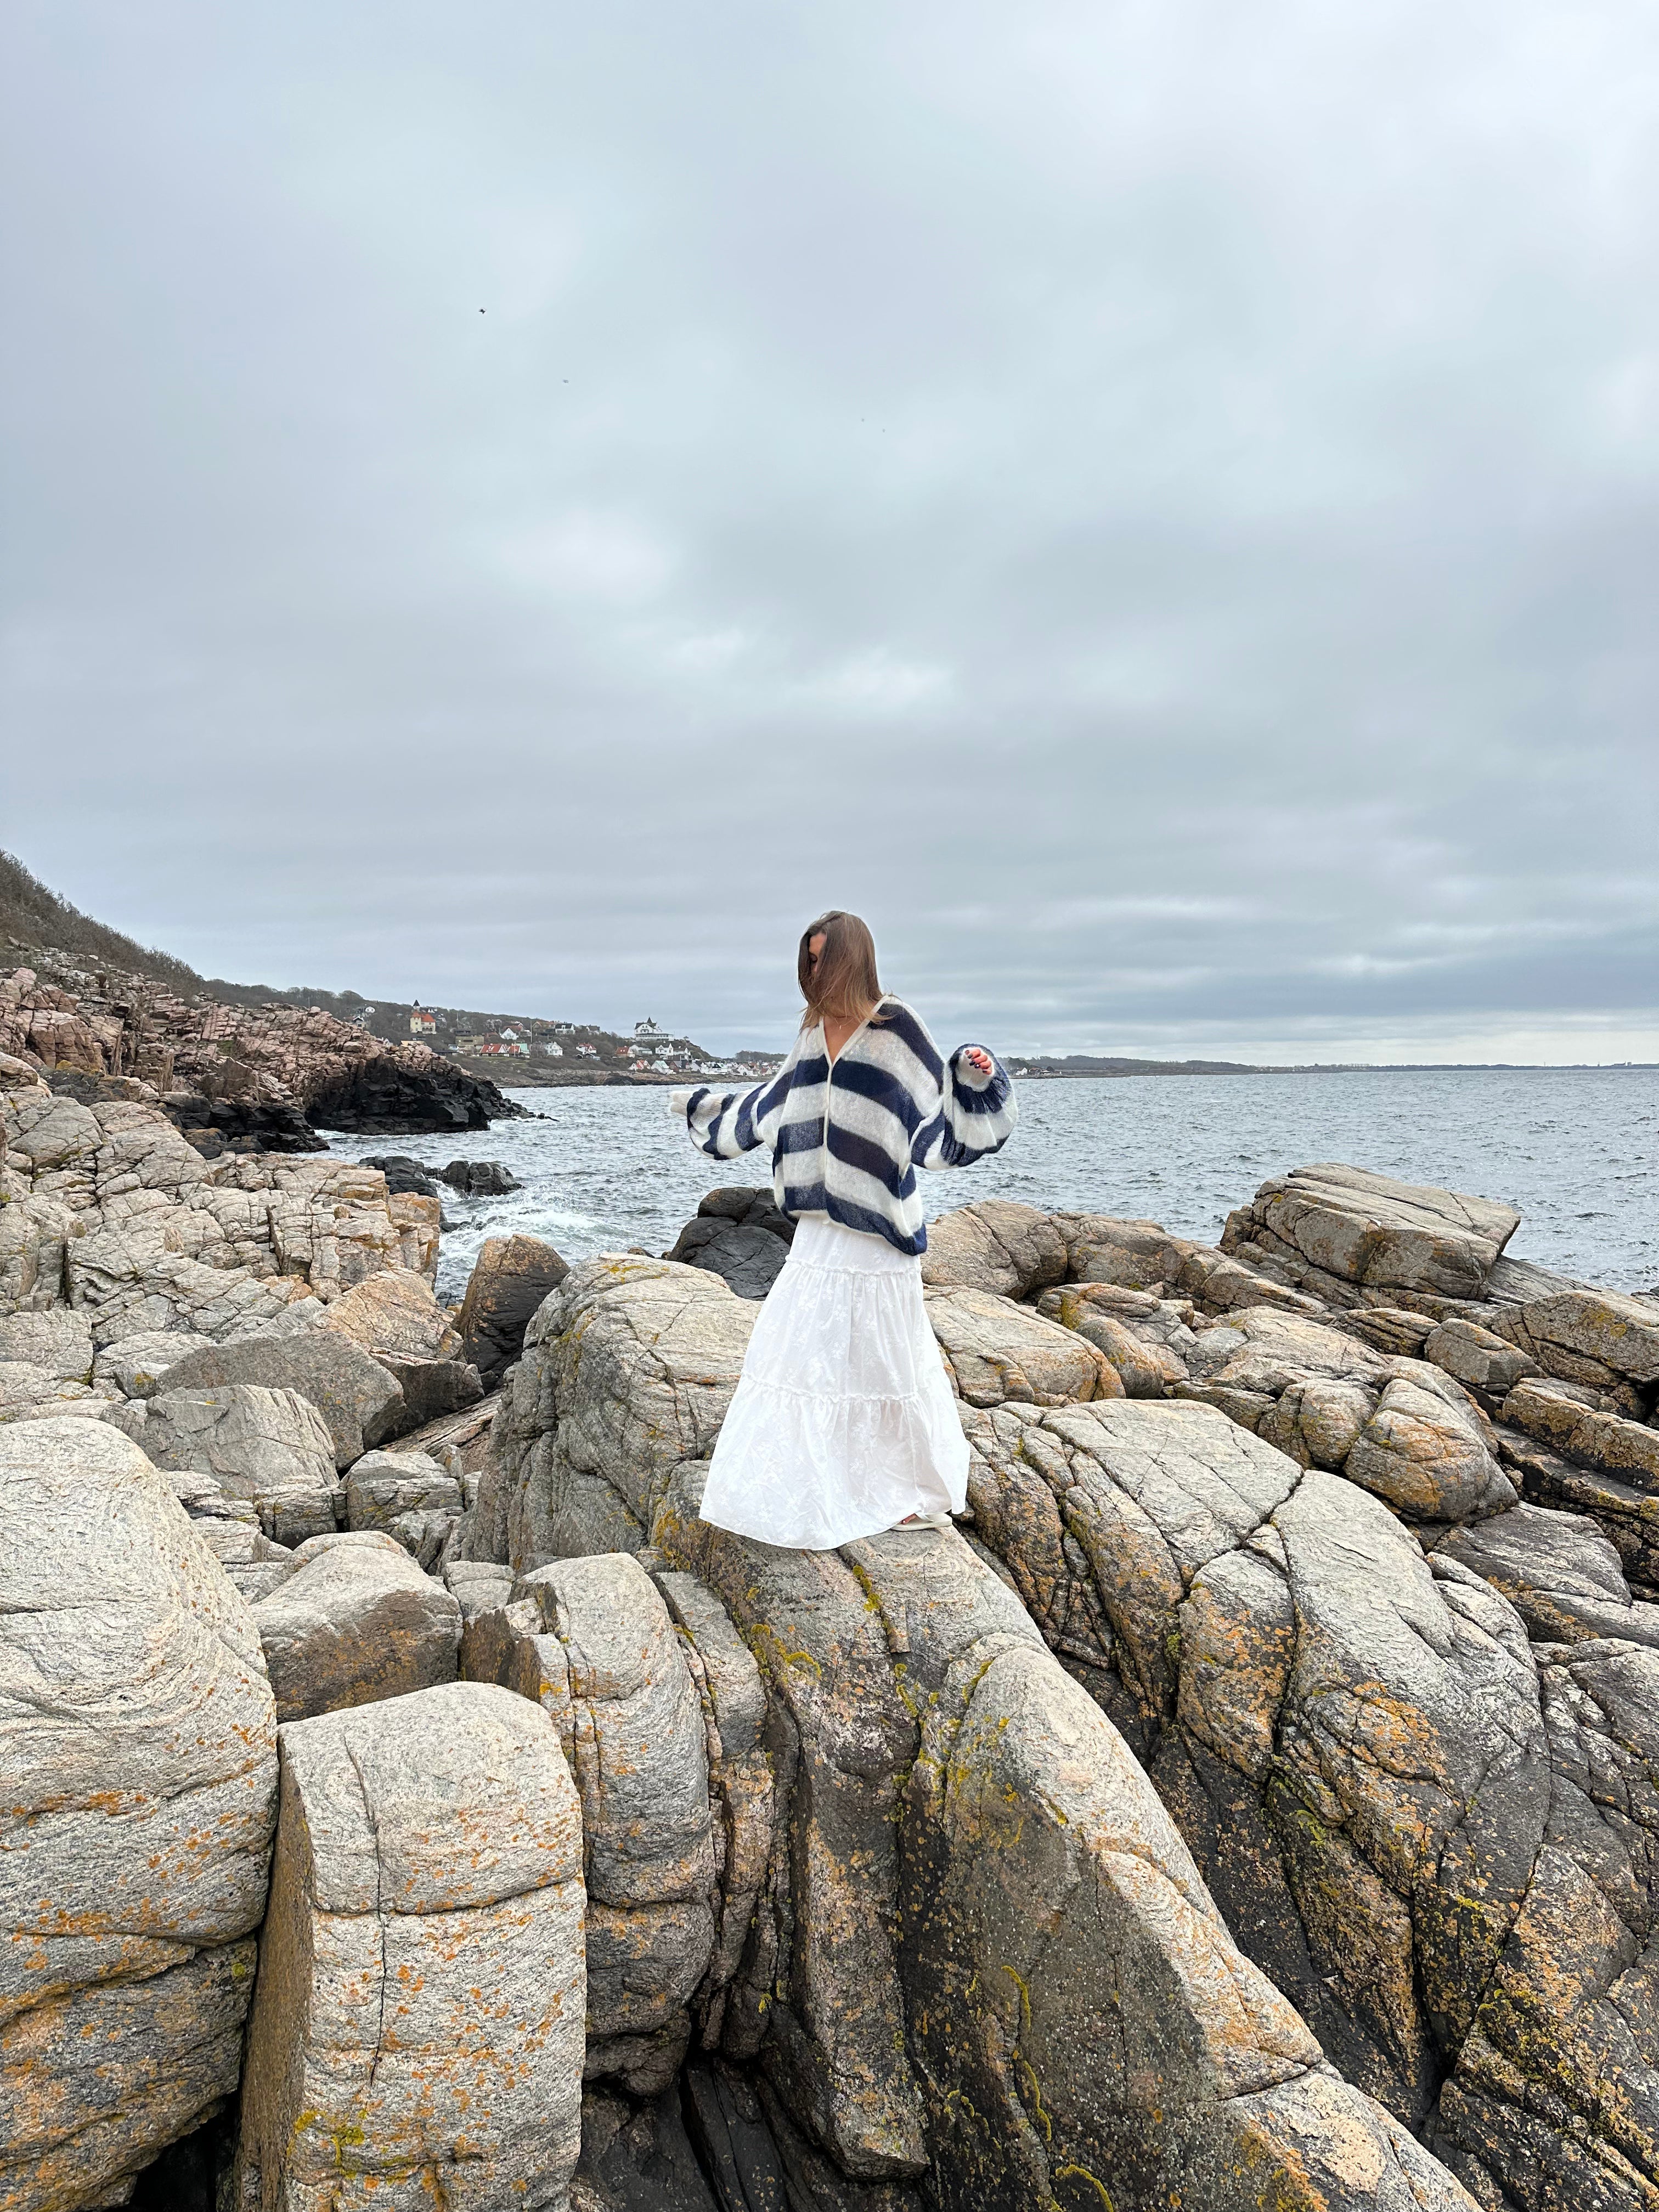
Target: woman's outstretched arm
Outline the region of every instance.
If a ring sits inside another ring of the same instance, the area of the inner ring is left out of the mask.
[[[799,1040],[775,1075],[748,1091],[720,1093],[705,1086],[675,1091],[671,1096],[671,1107],[684,1116],[692,1143],[714,1158],[732,1158],[763,1146],[775,1143],[799,1049]]]
[[[926,1169],[941,1169],[969,1164],[1000,1150],[1017,1126],[1018,1109],[1012,1081],[1004,1065],[985,1047],[965,1045],[957,1048],[943,1067],[940,1109],[917,1133],[912,1154],[917,1166]]]

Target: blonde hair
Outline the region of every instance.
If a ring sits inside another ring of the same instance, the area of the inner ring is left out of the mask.
[[[878,976],[873,938],[861,918],[841,910],[830,910],[815,920],[801,935],[798,954],[798,978],[805,1004],[801,1025],[805,1029],[828,1017],[867,1020],[878,1009],[884,995]],[[816,966],[812,965],[811,939],[821,933],[825,940]]]

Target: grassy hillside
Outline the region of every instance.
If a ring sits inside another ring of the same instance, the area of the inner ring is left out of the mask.
[[[40,882],[13,855],[0,850],[0,950],[15,954],[15,964],[27,965],[31,951],[57,950],[83,960],[90,966],[100,965],[149,976],[183,995],[192,995],[210,987],[183,962],[92,919]]]

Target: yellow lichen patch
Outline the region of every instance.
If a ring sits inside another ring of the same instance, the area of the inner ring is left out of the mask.
[[[1063,2179],[1077,2178],[1092,2187],[1107,2212],[1115,2212],[1112,2199],[1104,2185],[1088,2169],[1074,2162],[1069,2162],[1054,2169],[1054,2179],[1056,2182]]]

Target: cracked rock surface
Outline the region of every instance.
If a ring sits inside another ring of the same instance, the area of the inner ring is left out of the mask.
[[[0,1767],[7,1818],[0,1867],[0,2200],[21,2212],[120,2201],[127,2178],[234,2094],[276,1807],[276,1732],[270,1690],[251,1614],[149,1462],[114,1429],[75,1419],[24,1424],[0,1431]]]
[[[281,1814],[249,2039],[234,2202],[249,2212],[352,2212],[352,2208],[523,2205],[528,2212],[565,2212],[579,2148],[585,1990],[580,1813],[552,1721],[534,1702],[487,1683],[453,1683],[372,1706],[290,1723],[282,1729]]]
[[[724,1910],[716,1948],[732,1963],[718,2002],[696,2006],[708,2046],[757,2067],[783,2108],[854,2184],[906,2203],[923,2184],[942,2207],[1022,2207],[1109,2185],[1120,2207],[1161,2204],[1177,2186],[1218,2209],[1255,2203],[1266,2172],[1285,2205],[1466,2206],[1464,2193],[1402,2126],[1328,2068],[1303,2020],[1236,1946],[1169,1816],[1107,1713],[1062,1671],[1021,1601],[959,1535],[899,1532],[828,1555],[779,1552],[712,1530],[696,1517],[706,1460],[676,1445],[712,1443],[748,1338],[746,1306],[711,1278],[671,1264],[609,1261],[580,1264],[538,1315],[515,1389],[515,1434],[481,1496],[472,1536],[514,1559],[520,1595],[469,1626],[469,1647],[557,1708],[571,1649],[556,1625],[572,1588],[602,1578],[635,1655],[663,1649],[642,1594],[655,1575],[698,1661],[724,1759],[764,1759],[771,1817],[748,1838],[770,1842],[745,1927]],[[964,1419],[1030,1425],[1112,1419],[1126,1402],[1093,1398],[1098,1370],[1064,1347],[1067,1333],[993,1293],[952,1291],[945,1304],[971,1297],[976,1348],[1004,1316],[1012,1357],[979,1358],[994,1404]],[[1299,1469],[1203,1407],[1167,1407],[1176,1423],[1213,1425],[1233,1454],[1207,1501],[1217,1530],[1192,1536],[1194,1559],[1231,1548],[1304,1478]],[[620,1511],[637,1557],[535,1565],[531,1526],[564,1547],[602,1553]],[[1059,1363],[1043,1405],[1030,1373],[1034,1344]],[[580,1514],[567,1508],[573,1475],[587,1486]],[[483,1652],[491,1636],[513,1644],[504,1659]]]
[[[1544,2209],[1578,2202],[1633,2208],[1649,2202],[1659,2118],[1644,2051],[1652,2048],[1646,1947],[1654,1899],[1644,1795],[1630,1791],[1638,1685],[1659,1681],[1651,1649],[1576,1639],[1635,1612],[1605,1547],[1586,1553],[1584,1533],[1503,1515],[1477,1522],[1431,1558],[1382,1503],[1333,1473],[1297,1463],[1207,1407],[1129,1402],[1036,1411],[1009,1405],[971,1419],[975,1536],[1004,1563],[1053,1646],[1135,1744],[1241,1944],[1306,2016],[1335,2065],[1428,2137],[1485,2203]],[[1616,1648],[1615,1722],[1551,1689],[1553,1669]],[[1531,1642],[1518,1603],[1574,1642],[1558,1661]],[[1541,1941],[1532,1929],[1555,1892],[1576,1899]],[[1625,2082],[1614,2113],[1601,2075],[1617,2051]],[[1576,1575],[1562,1566],[1567,1537],[1580,1554]]]
[[[317,1534],[297,1546],[253,1610],[265,1656],[280,1722],[402,1697],[454,1678],[461,1627],[459,1604],[444,1584],[422,1571],[402,1545],[385,1532],[367,1530]]]

